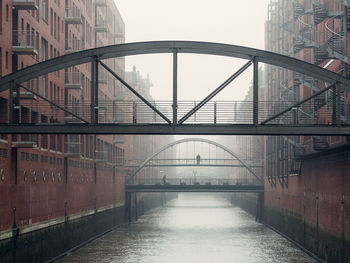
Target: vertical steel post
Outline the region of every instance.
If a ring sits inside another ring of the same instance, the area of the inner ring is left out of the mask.
[[[20,87],[16,84],[14,82],[15,93],[16,91],[16,96],[14,102],[15,100],[14,110],[15,108],[15,123],[18,124],[19,124],[21,120],[20,119],[21,114],[20,105]]]
[[[253,63],[254,63],[253,70],[253,123],[254,125],[258,125],[258,120],[259,94],[259,76],[258,59],[259,58],[255,57]]]
[[[341,125],[341,100],[340,87],[340,83],[336,83],[335,89],[336,91],[337,96],[336,97],[336,125],[339,126]]]
[[[135,221],[139,220],[138,219],[138,211],[137,196],[137,192],[135,192],[134,195],[134,205],[135,217]]]
[[[132,222],[132,219],[131,212],[132,214],[131,210],[132,212],[131,205],[131,193],[129,192],[127,192],[125,193],[126,197],[125,195],[126,211],[126,216],[129,223]]]
[[[98,62],[96,58],[91,62],[91,109],[90,113],[91,117],[91,123],[94,124],[98,123]]]
[[[340,94],[339,83],[336,83],[333,89],[332,104],[332,125],[336,126],[340,126]]]
[[[13,96],[14,88],[14,84],[13,80],[10,84],[9,93],[10,91],[9,98],[9,123],[12,124],[14,123],[14,113]]]
[[[137,122],[137,108],[136,103],[137,102],[133,101],[133,124],[136,124]]]
[[[91,63],[91,108],[90,112],[91,118],[91,123],[94,124],[98,123],[98,66],[99,64],[97,58],[94,58],[92,62]],[[95,134],[93,137],[93,157],[94,161],[93,166],[94,183],[96,186],[97,182],[97,165],[95,161],[96,160],[97,140],[97,138]]]
[[[177,111],[178,107],[177,102],[177,90],[178,66],[178,52],[176,48],[175,48],[173,52],[173,103],[172,107],[173,111],[173,123],[171,124],[176,125],[177,123]]]
[[[214,124],[218,123],[217,122],[217,105],[215,101],[214,106]]]

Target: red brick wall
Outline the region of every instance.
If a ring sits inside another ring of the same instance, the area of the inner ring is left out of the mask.
[[[326,162],[325,159],[311,162],[303,162],[301,176],[290,177],[288,188],[282,188],[278,182],[275,187],[271,187],[267,180],[265,183],[265,206],[295,215],[305,220],[307,225],[316,227],[316,221],[318,216],[319,228],[327,233],[340,238],[342,233],[342,217],[344,214],[345,228],[345,236],[348,240],[350,236],[350,229],[348,225],[350,221],[350,195],[348,190],[350,186],[350,164],[349,160],[343,161]]]

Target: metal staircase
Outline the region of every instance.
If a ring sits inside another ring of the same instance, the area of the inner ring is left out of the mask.
[[[317,25],[326,19],[328,15],[328,11],[326,7],[317,1],[312,1],[313,5],[314,19],[314,24]]]
[[[328,53],[329,58],[339,59],[340,60],[348,64],[350,64],[350,59],[347,55],[346,45],[346,41],[345,32],[341,22],[339,20],[344,19],[343,15],[336,15],[332,17],[325,23],[325,35],[326,43],[324,47],[324,48]]]

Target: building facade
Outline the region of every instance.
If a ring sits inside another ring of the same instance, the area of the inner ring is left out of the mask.
[[[350,262],[349,240],[350,234],[348,226],[350,209],[349,202],[349,155],[350,149],[347,137],[333,136],[267,136],[265,140],[265,222],[284,233],[327,262]],[[297,0],[291,1],[275,0],[270,2],[268,9],[268,19],[266,23],[266,50],[297,58],[349,77],[349,45],[350,41],[349,24],[349,1]],[[266,85],[265,98],[274,108],[271,113],[276,113],[324,89],[332,84],[319,81],[301,74],[268,65],[266,69]],[[303,124],[314,123],[328,125],[341,125],[349,122],[349,95],[335,86],[299,107],[295,107],[289,115],[284,115],[277,119],[275,123]]]
[[[72,135],[3,135],[0,139],[0,168],[1,172],[0,189],[1,202],[0,207],[0,240],[12,237],[13,226],[19,227],[21,233],[33,231],[66,220],[70,217],[79,218],[94,212],[124,205],[124,145],[119,142],[115,136]],[[0,77],[33,64],[69,53],[104,45],[124,43],[125,25],[113,0],[83,0],[34,0],[24,1],[0,0]],[[79,116],[84,116],[91,94],[91,65],[84,64],[55,72],[24,83],[14,89],[11,94],[7,91],[0,94],[0,114],[1,122],[6,122],[12,117],[14,122],[29,123],[75,122],[79,121],[66,112],[72,112]],[[101,69],[99,81],[99,99],[102,103],[120,96],[122,86]],[[123,76],[125,65],[124,57],[105,61],[111,68]],[[103,106],[99,118],[103,121]],[[13,113],[9,108],[13,102]],[[28,89],[34,91],[37,95],[32,94]],[[47,103],[45,98],[55,104]]]

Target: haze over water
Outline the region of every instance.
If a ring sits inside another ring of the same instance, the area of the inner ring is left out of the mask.
[[[255,222],[254,218],[239,208],[233,206],[225,199],[218,195],[186,194],[179,194],[178,199],[169,202],[166,207],[156,208],[140,218],[137,222],[123,226],[95,241],[65,258],[60,262],[119,262],[123,263],[142,262],[152,263],[177,262],[245,262],[316,262],[288,241],[263,225]]]

